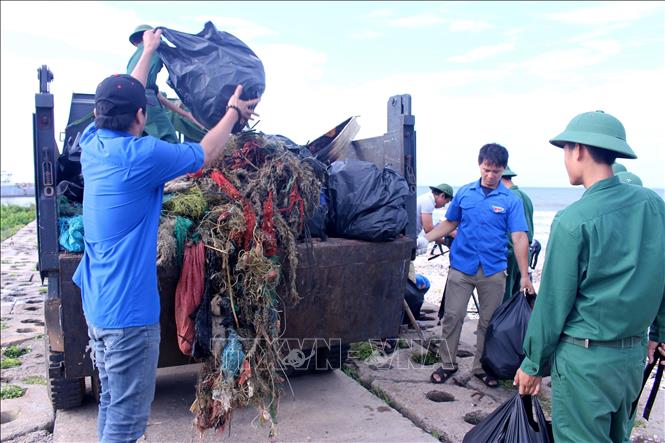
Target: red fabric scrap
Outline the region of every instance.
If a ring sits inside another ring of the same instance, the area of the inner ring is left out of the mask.
[[[204,291],[205,279],[205,254],[203,241],[195,244],[188,243],[185,250],[181,274],[176,288],[175,297],[175,311],[178,345],[182,353],[191,357],[195,333],[195,322],[190,316],[197,308],[201,302]]]

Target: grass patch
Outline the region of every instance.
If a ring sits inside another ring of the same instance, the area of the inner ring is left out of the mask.
[[[17,359],[22,356],[26,354],[30,351],[30,350],[31,349],[16,345],[12,345],[6,348],[5,348],[3,352],[3,356],[10,358]]]
[[[411,354],[411,361],[417,364],[426,365],[433,365],[439,362],[439,357],[435,354],[431,352],[423,353],[415,352]]]
[[[538,397],[541,407],[543,411],[546,416],[551,418],[551,410],[552,406],[551,403],[551,399],[543,395],[539,395]]]
[[[0,321],[0,330],[3,330],[7,328],[8,326],[6,322],[4,321]]]
[[[8,369],[14,367],[20,366],[22,364],[20,360],[16,358],[2,358],[0,361],[0,369]]]
[[[0,399],[4,400],[22,397],[26,393],[26,389],[16,385],[5,385],[0,390]]]
[[[35,205],[33,205],[26,207],[15,205],[1,205],[0,210],[0,240],[4,240],[12,236],[23,227],[35,219]]]
[[[410,348],[410,347],[407,341],[401,338],[398,341],[397,345],[399,349],[405,349]]]
[[[372,386],[369,391],[382,400],[388,405],[394,409],[396,409],[392,401],[388,395],[388,394],[384,392],[384,391],[377,387]]]
[[[46,385],[47,381],[46,381],[45,377],[41,376],[42,375],[39,375],[35,376],[30,376],[26,377],[21,381],[24,383],[30,385]]]
[[[349,357],[361,360],[365,360],[369,358],[373,354],[374,350],[373,346],[368,342],[357,342],[350,345],[349,353]]]
[[[514,391],[518,389],[516,385],[515,387],[513,384],[513,380],[500,380],[499,383],[500,386],[507,390],[511,390]]]
[[[38,293],[40,294],[44,294],[48,292],[48,288],[46,287],[41,287],[38,289]]]
[[[360,382],[360,377],[356,369],[347,364],[344,364],[342,368],[342,372],[343,372],[348,376],[358,382]]]

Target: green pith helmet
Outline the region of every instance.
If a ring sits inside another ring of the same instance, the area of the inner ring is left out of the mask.
[[[618,178],[619,178],[620,182],[635,185],[643,186],[642,182],[640,178],[634,174],[630,172],[625,171],[623,172],[619,172],[615,174]]]
[[[502,175],[502,177],[510,178],[516,176],[517,174],[510,169],[509,166],[506,166]]]
[[[613,173],[616,174],[620,172],[626,172],[627,170],[627,168],[623,165],[619,163],[615,162],[612,166]]]
[[[150,25],[149,25],[144,24],[137,26],[131,34],[130,33],[129,39],[130,43],[134,44],[138,42],[139,44],[142,40],[142,36],[145,31],[153,29]]]
[[[637,157],[626,141],[626,136],[624,127],[619,120],[612,116],[601,111],[583,113],[573,118],[566,128],[564,132],[549,141],[550,143],[558,147],[563,147],[566,142],[578,143],[614,152],[618,157],[635,159]]]
[[[445,183],[443,183],[437,186],[430,186],[430,190],[440,192],[445,194],[449,197],[452,198],[454,195],[452,186],[449,185]]]

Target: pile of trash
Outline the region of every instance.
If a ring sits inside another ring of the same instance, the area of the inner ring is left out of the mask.
[[[298,259],[296,244],[304,234],[307,222],[319,205],[322,184],[310,162],[305,161],[272,137],[250,131],[233,136],[216,165],[198,174],[167,183],[164,190],[171,194],[164,202],[158,240],[158,267],[180,266],[180,278],[176,291],[176,322],[181,352],[204,361],[197,385],[197,396],[190,410],[196,415],[195,424],[200,431],[208,429],[222,430],[229,421],[234,408],[252,405],[258,408],[260,419],[274,428],[281,369],[278,341],[281,328],[279,311],[288,303],[298,303],[295,275]]]

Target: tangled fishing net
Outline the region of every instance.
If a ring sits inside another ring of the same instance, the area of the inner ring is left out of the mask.
[[[197,384],[196,398],[190,409],[195,415],[194,425],[202,432],[208,429],[223,430],[230,421],[234,408],[252,405],[258,409],[260,421],[269,425],[273,435],[282,372],[280,364],[279,337],[281,328],[279,311],[287,304],[295,304],[299,301],[295,276],[298,258],[296,246],[303,233],[307,221],[319,205],[321,184],[311,166],[274,139],[249,130],[231,139],[216,164],[196,176],[179,180],[184,183],[169,185],[178,191],[164,204],[159,234],[158,261],[161,266],[181,266],[181,281],[189,273],[205,272],[205,289],[197,312],[187,316],[195,319],[196,331],[191,355],[204,361]],[[197,261],[187,259],[187,248],[200,241],[205,245],[205,270],[192,268]],[[188,297],[186,287],[201,285],[183,285],[183,291],[176,296]],[[186,342],[189,349],[190,332]]]

